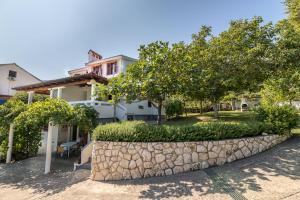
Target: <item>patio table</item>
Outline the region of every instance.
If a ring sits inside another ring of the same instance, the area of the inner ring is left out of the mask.
[[[67,149],[68,153],[68,156],[69,158],[70,148],[74,145],[78,143],[74,141],[72,142],[61,143],[63,144],[59,145],[65,149]]]

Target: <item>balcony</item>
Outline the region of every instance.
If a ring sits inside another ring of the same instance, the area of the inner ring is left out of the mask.
[[[73,106],[78,105],[84,105],[93,107],[98,113],[99,114],[99,118],[113,118],[114,114],[114,109],[112,104],[108,102],[103,101],[91,100],[86,100],[84,101],[70,101],[69,104]]]
[[[109,103],[109,102],[93,100],[86,100],[84,101],[70,101],[69,104],[73,106],[78,105],[84,105],[93,107],[98,113],[99,115],[98,117],[102,119],[106,119],[113,118],[114,116],[114,108],[113,104]],[[126,120],[127,118],[127,111],[126,107],[121,104],[117,104],[116,107],[116,117],[121,121]]]

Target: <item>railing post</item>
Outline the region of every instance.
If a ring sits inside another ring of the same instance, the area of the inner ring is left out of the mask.
[[[33,99],[34,91],[29,91],[28,94],[28,104],[31,104]]]
[[[87,84],[91,85],[91,92],[90,97],[91,95],[91,100],[94,101],[96,100],[96,81],[94,80],[92,80]]]
[[[13,143],[14,127],[13,123],[10,124],[9,133],[9,141],[7,154],[6,163],[10,163],[11,161],[12,151]]]
[[[46,149],[46,153],[45,170],[45,174],[48,174],[50,172],[51,162],[52,146],[52,134],[53,130],[52,132],[53,127],[51,121],[48,126],[47,144]]]

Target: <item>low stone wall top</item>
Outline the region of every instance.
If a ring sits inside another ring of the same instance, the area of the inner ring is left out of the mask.
[[[214,141],[188,142],[174,142],[170,143],[162,142],[143,143],[139,142],[104,142],[100,141],[94,142],[92,156],[92,180],[111,180],[132,179],[144,177],[169,175],[192,170],[203,169],[211,166],[222,165],[227,162],[231,162],[235,160],[245,158],[268,149],[281,142],[287,139],[287,136],[275,135],[269,135],[267,136],[261,136],[250,138],[232,139],[228,140]]]

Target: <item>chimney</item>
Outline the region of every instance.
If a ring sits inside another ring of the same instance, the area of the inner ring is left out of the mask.
[[[89,50],[88,55],[88,63],[93,62],[99,60],[103,59],[102,58],[102,56],[96,52],[92,50]]]

